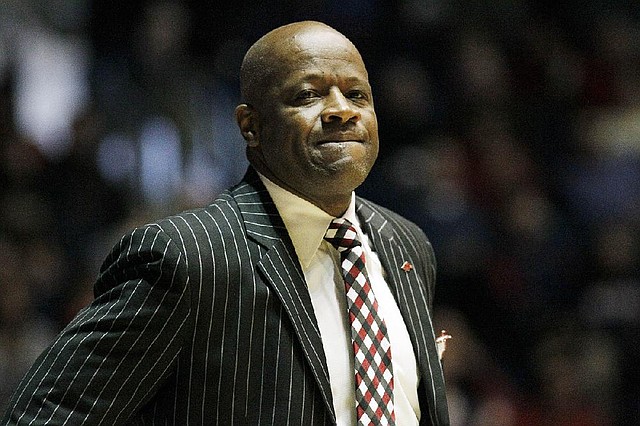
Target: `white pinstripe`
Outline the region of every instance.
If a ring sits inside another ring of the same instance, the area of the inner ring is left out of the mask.
[[[203,278],[202,275],[202,260],[200,263],[200,277],[198,289],[198,296],[197,309],[195,315],[195,328],[197,328],[200,317],[200,301],[202,297]],[[208,230],[199,217],[194,214],[191,214],[193,218],[199,222],[206,235],[210,250],[213,251],[213,244]],[[203,423],[206,416],[205,417],[206,401],[203,397],[201,404],[201,414]],[[210,339],[207,342],[207,349],[205,359],[205,372],[208,364],[208,357],[210,345]],[[206,394],[207,388],[207,374],[204,377],[204,386],[203,393]],[[192,353],[195,353],[195,338],[192,342]],[[209,321],[209,337],[210,334],[213,321]],[[214,273],[215,276],[215,263],[213,263]],[[193,357],[192,359],[192,366],[193,364]]]
[[[251,318],[249,340],[249,359],[252,359],[254,338],[255,317],[256,313],[257,284],[255,274],[252,277],[252,288],[253,292],[251,314]],[[246,367],[245,402],[245,410],[244,415],[247,416],[249,407],[250,371],[251,366],[248,362]],[[255,264],[250,251],[247,249],[247,255],[250,261],[250,264]],[[247,246],[247,241],[245,236],[243,234],[243,246]],[[239,226],[241,222],[240,218],[236,217]],[[261,360],[265,360],[263,356]]]
[[[229,295],[228,291],[229,283],[229,271],[227,266],[225,269],[225,279],[224,286],[226,289],[224,301],[224,311],[222,327],[226,335],[226,330],[227,312]],[[229,265],[225,239],[218,223],[214,221],[214,225],[218,231],[221,237],[221,241],[225,260],[224,265]],[[216,423],[219,423],[220,398],[221,392],[222,380],[218,380],[218,386],[217,393],[218,399],[216,405]],[[224,351],[226,339],[223,338],[219,350],[221,360],[224,356]],[[224,367],[221,362],[219,369],[219,377],[222,377],[223,373],[222,371]],[[213,327],[213,319],[210,317],[210,327]],[[214,299],[211,303],[215,306],[215,292],[214,295]],[[212,309],[211,315],[213,316],[214,310]],[[215,285],[219,287],[219,284]]]
[[[237,258],[238,264],[242,264],[242,260],[239,254],[238,238],[234,229],[231,225],[229,221],[227,216],[225,214],[224,218],[231,231],[232,236],[231,240],[233,241],[235,248],[234,252],[237,253]],[[235,356],[234,371],[232,385],[233,393],[235,396],[237,378],[238,368],[238,357],[239,351],[236,351]],[[238,307],[238,312],[236,318],[239,325],[242,317],[242,308],[240,304]],[[236,342],[235,347],[239,347],[240,337],[240,326],[236,330]],[[235,398],[233,398],[233,402],[231,410],[231,417],[234,418],[235,410]],[[242,300],[242,287],[239,287],[238,291],[240,296],[239,299]],[[232,285],[230,281],[228,285]],[[241,271],[239,275],[242,275]]]
[[[277,349],[276,360],[275,377],[275,381],[277,384],[279,374],[280,356],[280,350],[282,345],[280,344],[281,340],[282,327],[282,323],[280,321],[278,329],[278,344],[276,345]],[[275,418],[277,403],[277,393],[278,392],[274,391],[273,396],[272,413],[271,424],[275,424]],[[280,308],[279,316],[282,317],[282,313],[283,307]]]

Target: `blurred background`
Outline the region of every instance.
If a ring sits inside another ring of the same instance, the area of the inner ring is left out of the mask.
[[[633,425],[640,419],[640,7],[637,1],[465,0],[283,0],[274,2],[19,0],[0,0],[0,410],[30,363],[80,307],[92,300],[92,286],[102,259],[124,231],[148,220],[211,201],[220,191],[239,180],[245,171],[244,145],[231,114],[239,100],[237,75],[241,59],[248,46],[271,28],[297,19],[323,20],[348,36],[360,50],[371,75],[381,134],[379,163],[358,193],[403,214],[421,226],[433,242],[439,265],[435,314],[437,326],[454,335],[444,359],[453,425]]]

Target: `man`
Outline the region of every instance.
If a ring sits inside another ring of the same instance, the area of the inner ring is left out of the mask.
[[[183,213],[136,229],[123,238],[104,262],[95,286],[96,300],[79,314],[32,367],[15,393],[5,420],[8,424],[249,424],[285,425],[368,424],[368,417],[383,416],[370,424],[449,424],[444,386],[431,320],[435,267],[432,249],[423,233],[414,224],[353,194],[368,174],[378,153],[377,123],[366,69],[356,48],[342,34],[319,22],[299,22],[275,29],[256,42],[246,54],[240,73],[244,103],[236,108],[236,118],[245,141],[251,166],[241,183],[220,196],[208,207]],[[334,217],[346,218],[365,262],[351,277],[369,289],[376,330],[385,347],[373,381],[353,373],[361,367],[365,377],[374,361],[362,362],[355,348],[351,313],[359,314],[345,295],[346,279],[341,270],[345,258],[324,236]],[[385,384],[379,399],[363,403],[359,386],[380,385]]]

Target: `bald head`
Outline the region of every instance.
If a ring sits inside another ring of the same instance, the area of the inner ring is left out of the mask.
[[[285,73],[291,71],[287,67],[289,56],[298,53],[310,44],[316,45],[323,44],[326,49],[345,48],[353,49],[360,61],[362,60],[354,45],[342,34],[326,24],[315,21],[303,21],[289,24],[276,28],[263,36],[251,46],[245,55],[241,66],[240,79],[242,95],[245,102],[258,106],[261,102],[262,97],[266,95],[275,82],[279,81]]]

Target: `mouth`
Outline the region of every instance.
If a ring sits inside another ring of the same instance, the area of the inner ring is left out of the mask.
[[[321,146],[324,145],[332,145],[339,144],[337,145],[343,144],[358,143],[362,143],[361,141],[355,140],[329,140],[327,141],[320,141],[317,145]]]
[[[341,146],[352,144],[364,144],[363,140],[356,138],[348,137],[350,138],[346,138],[340,137],[342,138],[329,139],[325,139],[320,141],[315,145],[320,146],[328,145],[331,146]]]

